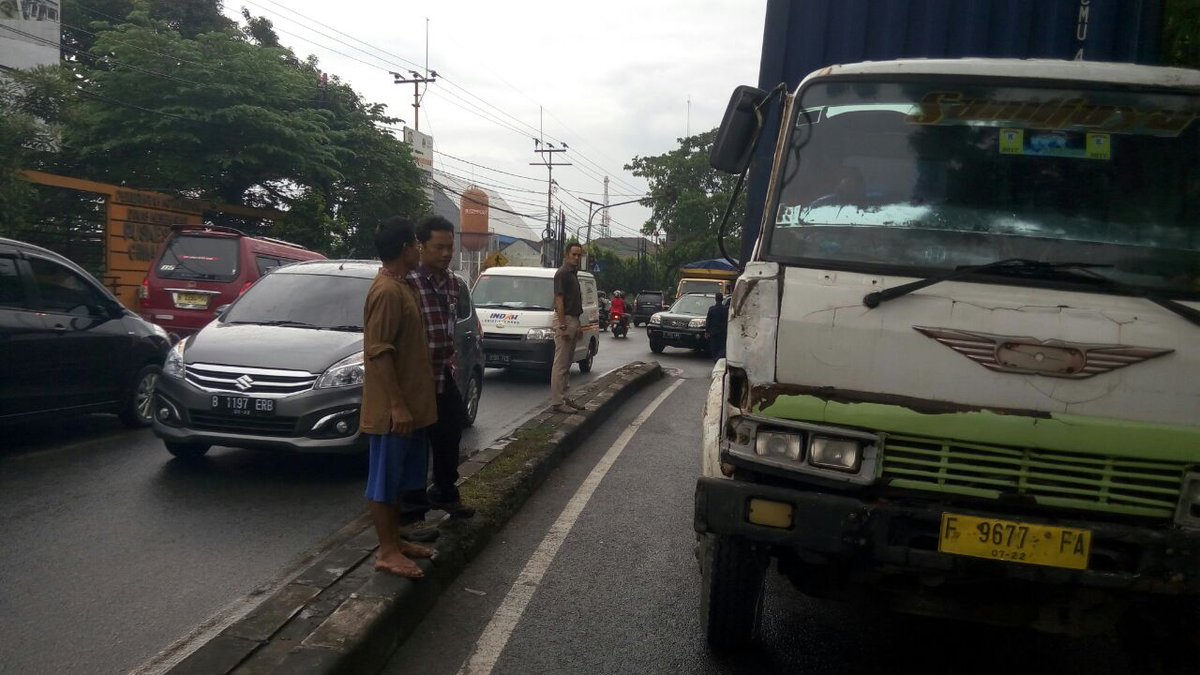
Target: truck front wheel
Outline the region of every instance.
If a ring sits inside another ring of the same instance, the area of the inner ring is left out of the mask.
[[[764,553],[755,550],[749,543],[737,538],[713,535],[702,535],[700,543],[702,582],[702,598],[701,611],[708,644],[715,652],[731,652],[747,647],[757,635],[762,614],[765,575],[768,559]]]

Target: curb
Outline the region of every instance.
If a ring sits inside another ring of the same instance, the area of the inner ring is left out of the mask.
[[[545,410],[459,466],[463,497],[479,510],[471,520],[443,521],[436,562],[417,560],[427,576],[417,582],[373,571],[373,554],[378,544],[369,519],[359,533],[325,553],[301,574],[243,617],[166,672],[175,675],[254,675],[265,673],[327,674],[377,672],[434,605],[440,595],[566,456],[633,394],[664,376],[658,362],[632,362],[578,388],[575,399],[586,406],[584,413],[567,415]]]

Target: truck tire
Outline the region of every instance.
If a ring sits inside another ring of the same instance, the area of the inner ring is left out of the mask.
[[[703,534],[700,543],[700,559],[702,575],[702,589],[701,618],[710,648],[715,652],[733,652],[749,646],[757,635],[761,619],[767,561],[767,557],[743,540],[732,537]]]
[[[657,340],[649,340],[649,347],[653,353],[658,354],[662,353],[666,345],[662,342]]]

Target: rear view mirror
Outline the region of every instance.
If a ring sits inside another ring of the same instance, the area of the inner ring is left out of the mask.
[[[755,87],[744,85],[736,88],[731,98],[709,155],[710,166],[719,171],[734,174],[741,174],[748,166],[755,139],[760,130],[760,119],[755,109],[769,97],[767,93]]]

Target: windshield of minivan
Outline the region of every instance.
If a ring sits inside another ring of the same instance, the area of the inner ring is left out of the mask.
[[[482,275],[471,292],[476,308],[553,309],[553,279],[541,277],[529,277],[494,275]]]
[[[228,282],[237,278],[239,270],[239,244],[237,239],[228,237],[194,236],[183,235],[170,239],[164,250],[156,270],[159,277],[171,279],[220,281]]]
[[[293,273],[272,273],[262,278],[243,295],[229,310],[222,320],[227,323],[279,325],[332,330],[362,330],[364,301],[374,279],[345,276]]]
[[[785,262],[923,276],[957,268],[1015,258],[1051,263],[1067,261],[1098,265],[1090,270],[1123,286],[1184,295],[1200,294],[1200,97],[1129,90],[989,86],[941,78],[935,83],[819,83],[803,90],[782,176],[778,207],[766,237],[767,258]]]

